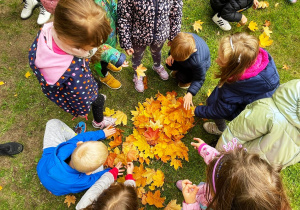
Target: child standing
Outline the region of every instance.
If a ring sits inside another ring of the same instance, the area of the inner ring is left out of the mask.
[[[98,86],[92,75],[89,65],[89,58],[95,50],[94,48],[99,46],[106,41],[111,29],[104,10],[91,0],[61,0],[56,7],[54,17],[54,22],[45,24],[37,36],[30,49],[29,56],[29,63],[40,84],[45,95],[65,111],[75,116],[87,117],[92,107],[94,117],[93,126],[97,128],[102,128],[114,124],[114,119],[103,117],[103,109],[105,98],[102,94],[98,95]]]
[[[204,123],[203,128],[209,133],[217,135],[221,135],[226,127],[225,119],[230,121],[240,114],[240,112],[244,110],[245,106],[254,101],[263,98],[271,97],[279,85],[279,76],[274,62],[272,58],[266,50],[259,48],[259,44],[257,38],[246,33],[238,33],[225,37],[221,39],[219,48],[218,57],[216,61],[220,68],[220,72],[215,76],[220,79],[218,86],[216,87],[208,98],[206,106],[197,106],[195,110],[195,116],[203,118],[214,119],[215,123],[209,122]]]
[[[169,76],[161,64],[161,50],[167,38],[172,41],[179,31],[180,33],[182,12],[182,0],[156,0],[152,1],[148,0],[142,0],[138,1],[130,0],[119,0],[117,9],[118,19],[117,21],[120,46],[124,49],[128,55],[132,55],[132,66],[134,70],[140,65],[146,48],[149,45],[154,64],[152,68],[156,71],[163,80],[167,80]],[[143,78],[134,74],[135,89],[139,92],[143,92],[144,90]]]
[[[222,30],[227,31],[231,30],[231,26],[230,26],[229,22],[238,22],[242,25],[245,25],[247,22],[247,18],[243,15],[240,13],[245,10],[246,10],[252,6],[252,4],[254,9],[256,9],[257,8],[259,3],[258,0],[210,0],[210,3],[212,8],[216,13],[212,19]]]
[[[178,188],[182,191],[185,201],[183,204],[183,210],[194,209],[192,210],[209,209],[250,209],[279,210],[286,210],[291,209],[288,199],[284,191],[280,175],[280,169],[271,166],[264,160],[260,159],[258,154],[250,154],[239,145],[233,144],[228,148],[226,152],[219,152],[206,144],[200,138],[194,138],[197,143],[191,142],[192,146],[197,149],[207,165],[206,174],[206,183],[201,182],[199,186],[193,185],[191,181],[187,180],[179,180],[176,184]]]
[[[43,154],[37,166],[37,173],[41,182],[45,188],[55,195],[63,195],[71,193],[77,193],[89,188],[108,170],[100,171],[103,170],[102,164],[107,160],[108,153],[107,147],[102,142],[96,141],[104,139],[108,136],[114,134],[116,130],[114,128],[88,132],[83,133],[76,135],[74,131],[61,121],[56,119],[53,119],[47,122],[44,138],[43,147]]]
[[[192,33],[186,33],[180,32],[176,36],[171,43],[170,48],[169,56],[166,61],[166,67],[172,71],[170,75],[176,78],[179,88],[187,89],[187,93],[184,97],[184,108],[189,109],[192,104],[192,97],[195,96],[202,86],[205,80],[206,73],[210,66],[211,62],[209,49],[207,45],[203,39],[197,35]]]
[[[134,167],[133,162],[127,162],[127,173],[124,184],[120,183],[113,183],[117,180],[117,176],[122,174],[122,170],[120,170],[123,164],[119,163],[116,166],[116,167],[107,172],[87,191],[78,203],[76,207],[77,210],[82,209],[93,209],[97,210],[104,209],[112,209],[110,210],[116,209],[137,210],[139,205],[138,204],[138,199],[135,187],[137,187],[132,175]]]

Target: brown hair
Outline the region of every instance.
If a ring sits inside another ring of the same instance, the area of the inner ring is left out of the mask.
[[[138,201],[136,190],[133,186],[124,185],[123,183],[115,183],[105,190],[103,192],[94,203],[87,207],[86,209],[89,210],[137,210],[139,206]]]
[[[256,209],[263,210],[286,210],[291,209],[288,199],[284,191],[280,175],[280,167],[273,167],[264,160],[260,158],[258,154],[250,154],[241,148],[228,152],[223,152],[224,156],[220,160],[216,167],[215,176],[215,182],[216,192],[214,192],[212,177],[214,166],[220,156],[211,161],[207,168],[207,198],[209,205],[207,209],[234,210],[242,209],[245,210],[252,210]],[[212,195],[210,200],[208,195]]]
[[[218,57],[216,61],[220,67],[220,72],[216,74],[216,78],[220,78],[219,87],[220,87],[225,83],[231,83],[236,82],[240,78],[244,71],[252,65],[255,61],[258,55],[259,51],[259,42],[257,38],[244,32],[242,33],[236,33],[232,35],[224,37],[220,41]],[[230,44],[232,40],[232,45]]]
[[[76,45],[72,47],[82,48],[89,45],[93,47],[98,47],[102,44],[105,43],[112,29],[111,30],[110,24],[106,16],[105,10],[103,9],[92,0],[60,0],[57,5],[54,15],[54,27],[57,34],[60,39],[64,41],[70,41]]]
[[[177,61],[183,61],[188,59],[192,53],[194,53],[196,45],[193,37],[192,34],[180,32],[181,33],[178,33],[176,37],[172,40],[170,48],[170,53],[176,62]]]

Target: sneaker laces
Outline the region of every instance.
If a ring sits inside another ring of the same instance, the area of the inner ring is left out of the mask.
[[[46,10],[42,4],[40,2],[40,13],[38,14],[42,15],[45,15]]]
[[[28,5],[28,2],[25,0],[23,0],[22,4],[23,2],[24,4],[24,9],[27,9]]]
[[[223,20],[221,19],[217,21],[220,26],[224,25]]]

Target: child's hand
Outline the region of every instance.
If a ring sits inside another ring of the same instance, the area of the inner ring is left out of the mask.
[[[196,196],[199,189],[197,186],[191,184],[187,184],[183,187],[182,191],[185,201],[187,204],[191,204],[196,202]]]
[[[109,126],[110,127],[105,127],[107,128],[103,129],[104,134],[105,132],[105,137],[107,137],[114,134],[116,131],[117,130],[113,127]]]
[[[193,140],[198,141],[198,143],[192,142],[191,141],[191,145],[195,148],[194,149],[198,150],[199,146],[204,143],[206,143],[204,141],[199,138],[193,138]]]
[[[254,0],[253,4],[253,8],[256,9],[257,9],[257,8],[259,5],[259,1],[258,0]]]
[[[124,167],[122,166],[122,162],[120,162],[114,167],[118,169],[118,175],[121,176],[122,176],[124,171],[126,170],[120,168]]]
[[[127,55],[132,55],[134,52],[133,48],[129,48],[131,49],[125,50],[125,51]]]
[[[238,22],[242,25],[245,25],[247,23],[247,19],[243,14],[240,22]]]
[[[126,169],[127,167],[127,175],[130,174],[132,174],[134,169],[134,166],[133,162],[128,162],[127,165]]]
[[[194,106],[192,101],[192,97],[193,97],[191,93],[189,91],[184,97],[183,99],[184,103],[184,108],[187,110],[189,110],[191,105]]]
[[[174,60],[172,56],[170,55],[166,60],[167,65],[172,66],[172,65],[174,62]]]
[[[124,67],[128,67],[129,66],[129,62],[125,60],[123,64],[120,66]]]

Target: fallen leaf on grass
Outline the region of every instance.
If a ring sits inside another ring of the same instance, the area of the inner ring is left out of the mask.
[[[282,69],[287,70],[289,69],[289,65],[288,67],[285,63],[282,68]]]
[[[211,90],[209,89],[208,88],[207,96],[209,97],[211,94]]]
[[[115,113],[114,109],[109,109],[107,106],[105,109],[105,112],[103,112],[104,115],[109,117],[113,115]]]
[[[270,27],[263,27],[264,33],[266,33],[267,36],[270,37],[270,34],[273,32],[268,28]]]
[[[239,23],[238,22],[236,26],[239,27],[243,26]]]
[[[275,3],[275,7],[277,7],[279,4],[280,3]]]
[[[256,22],[252,21],[251,21],[248,26],[248,28],[252,31],[256,31],[258,29],[257,24]]]
[[[2,185],[1,187],[0,185],[0,192],[3,188]]]
[[[269,38],[270,37],[265,34],[267,33],[262,33],[259,37],[259,46],[263,48],[264,48],[271,45],[273,42],[274,41],[269,39]]]
[[[138,79],[139,77],[143,77],[146,76],[144,72],[148,69],[142,65],[144,64],[140,64],[137,68],[136,71]]]
[[[178,204],[176,204],[177,200],[171,200],[168,205],[163,209],[166,210],[181,210],[181,206]]]
[[[260,8],[263,9],[269,7],[269,3],[266,1],[260,1],[258,7],[256,8]]]
[[[67,195],[66,197],[65,195],[65,199],[64,203],[67,203],[68,209],[70,207],[71,203],[75,204],[76,198],[74,195]]]
[[[267,20],[265,20],[265,23],[263,25],[267,27],[270,26],[271,22]]]
[[[147,76],[146,76],[143,78],[144,90],[148,89],[148,83]]]
[[[154,205],[158,208],[162,208],[163,206],[164,200],[165,202],[166,197],[159,197],[161,196],[160,194],[160,190],[156,190],[154,194],[153,193],[149,191],[146,195],[146,200],[149,205]]]
[[[202,20],[197,20],[199,21],[195,21],[193,25],[194,30],[197,31],[198,34],[200,28],[201,31],[202,29],[202,24],[205,23],[200,21]]]
[[[127,125],[127,115],[124,113],[120,111],[116,111],[116,113],[111,117],[116,118],[117,118],[116,123],[115,121],[115,125],[120,125],[122,123],[123,125]]]
[[[2,81],[0,81],[0,86],[6,84]]]
[[[28,70],[25,75],[26,78],[28,78],[32,75],[31,74]]]

